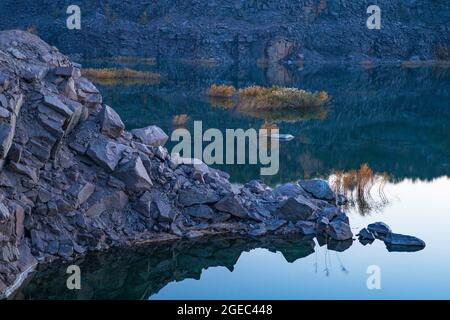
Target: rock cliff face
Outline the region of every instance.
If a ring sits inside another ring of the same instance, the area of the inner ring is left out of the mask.
[[[449,59],[450,35],[448,0],[406,0],[402,1],[388,0],[369,1],[337,0],[235,0],[186,1],[162,0],[157,1],[137,0],[133,1],[113,0],[103,1],[81,0],[77,2],[81,9],[81,30],[67,30],[66,23],[68,2],[63,0],[47,1],[2,0],[0,10],[4,18],[0,20],[0,29],[31,29],[65,52],[73,54],[78,53],[88,56],[143,56],[167,59],[218,59],[231,62],[246,62],[258,59],[268,62],[284,60],[325,61],[399,60],[420,59]],[[377,4],[382,10],[381,30],[368,30],[366,26],[368,5]]]
[[[226,173],[201,165],[179,164],[163,146],[168,137],[159,127],[152,126],[127,132],[120,118],[111,107],[102,105],[102,96],[93,84],[81,76],[80,67],[58,51],[30,33],[19,31],[2,31],[0,37],[0,294],[8,296],[37,263],[60,258],[69,260],[88,251],[105,250],[113,246],[126,246],[139,243],[178,238],[190,238],[217,233],[236,233],[255,236],[271,233],[284,234],[298,232],[311,236],[325,234],[336,240],[348,240],[352,237],[347,216],[335,206],[335,196],[325,181],[315,180],[285,185],[272,189],[257,181],[252,181],[244,185],[231,185]]]

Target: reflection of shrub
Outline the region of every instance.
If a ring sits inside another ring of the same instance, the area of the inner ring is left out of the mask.
[[[389,202],[384,192],[384,187],[389,178],[388,174],[375,174],[368,164],[364,164],[357,170],[351,170],[346,172],[338,171],[334,173],[332,185],[336,193],[346,195],[349,200],[349,205],[354,206],[361,214],[365,214],[371,211],[380,209]],[[372,198],[371,191],[375,185],[378,185],[379,200],[377,201]]]
[[[268,88],[256,86],[249,87],[239,90],[239,100],[238,109],[247,109],[264,110],[290,108],[294,109],[299,108],[317,107],[322,105],[329,101],[329,95],[324,91],[312,93],[301,89],[293,88],[286,88],[276,87]]]
[[[227,109],[231,109],[235,107],[235,101],[229,97],[218,97],[210,96],[208,100],[211,106],[214,107],[219,107]]]
[[[211,97],[223,97],[221,98],[233,97],[236,92],[236,90],[233,86],[227,85],[217,85],[213,84],[208,90],[207,94]]]
[[[157,73],[146,71],[140,71],[127,68],[102,68],[98,69],[92,68],[87,68],[82,71],[83,75],[93,78],[98,79],[159,79],[160,75]]]
[[[172,123],[173,127],[181,127],[185,126],[190,119],[190,116],[186,114],[182,114],[178,115],[175,115],[172,120]]]
[[[267,130],[268,135],[269,134],[273,131],[271,130],[279,130],[278,126],[275,124],[265,122],[265,123],[261,125],[261,129],[263,130]]]

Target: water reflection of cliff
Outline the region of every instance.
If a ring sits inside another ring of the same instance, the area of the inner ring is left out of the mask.
[[[225,237],[190,241],[181,241],[126,250],[100,255],[89,255],[76,263],[82,271],[82,289],[73,291],[66,288],[66,265],[58,265],[44,266],[42,271],[37,273],[16,295],[15,299],[146,299],[156,293],[170,282],[183,280],[188,278],[199,279],[203,270],[210,267],[223,266],[232,271],[242,253],[255,248],[265,248],[272,252],[280,251],[285,258],[290,263],[314,253],[315,240],[293,236],[282,238],[276,238],[266,237],[259,239]],[[328,250],[343,251],[350,247],[353,242],[341,243],[328,243]]]
[[[327,112],[325,120],[298,116],[298,121],[280,122],[278,126],[281,132],[294,135],[296,139],[281,145],[281,159],[279,175],[264,178],[268,183],[273,184],[305,177],[328,176],[337,170],[346,171],[359,168],[362,163],[368,163],[375,172],[387,172],[396,181],[404,178],[429,179],[449,174],[450,169],[450,85],[450,70],[431,68],[406,69],[398,67],[377,67],[371,68],[335,66],[306,66],[302,71],[290,66],[288,73],[283,73],[282,85],[302,88],[313,91],[326,90],[333,98],[332,104]],[[261,68],[237,65],[229,67],[201,68],[163,64],[154,67],[163,75],[163,82],[156,86],[126,86],[102,87],[107,102],[113,105],[121,114],[129,128],[144,126],[156,122],[170,133],[172,117],[179,113],[188,114],[192,120],[203,120],[204,128],[260,128],[264,120],[250,115],[244,115],[226,108],[212,108],[203,91],[213,83],[227,83],[242,87],[254,84],[268,86],[280,82]],[[230,166],[222,166],[237,181],[245,181],[259,176],[259,167],[253,166]]]

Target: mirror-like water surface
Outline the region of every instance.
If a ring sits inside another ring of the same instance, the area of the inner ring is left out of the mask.
[[[127,83],[98,85],[105,97],[105,101],[116,109],[129,129],[158,123],[168,134],[175,128],[174,116],[187,114],[186,128],[192,129],[193,121],[202,120],[204,129],[209,128],[259,128],[265,123],[276,124],[282,133],[292,134],[296,139],[281,144],[280,171],[276,176],[260,177],[258,165],[222,165],[218,167],[230,173],[233,181],[240,182],[261,178],[271,186],[304,178],[324,177],[333,182],[337,174],[349,174],[366,163],[375,177],[374,185],[368,187],[363,196],[358,196],[350,186],[345,191],[352,201],[347,208],[354,233],[371,222],[384,221],[396,232],[414,235],[426,241],[426,248],[418,252],[389,252],[380,240],[365,246],[358,241],[342,243],[322,243],[316,239],[262,237],[258,239],[242,238],[216,238],[188,241],[91,255],[78,262],[82,271],[82,290],[74,292],[65,289],[66,266],[56,264],[36,273],[17,294],[16,298],[65,298],[191,299],[240,298],[252,299],[347,298],[450,298],[450,236],[450,178],[450,69],[426,68],[377,67],[368,69],[358,66],[308,66],[304,68],[275,66],[265,68],[238,66],[197,67],[164,64],[158,65],[140,65],[132,67],[160,72],[162,76],[160,83],[145,84]],[[291,86],[314,91],[325,90],[333,97],[330,105],[319,111],[288,114],[242,114],[235,109],[232,103],[208,99],[204,91],[213,83],[227,83],[239,88],[255,84]],[[367,289],[368,266],[378,266],[381,273],[381,290]]]

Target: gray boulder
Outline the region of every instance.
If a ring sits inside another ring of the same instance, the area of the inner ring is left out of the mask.
[[[185,214],[186,214],[192,217],[207,219],[211,219],[212,220],[215,216],[214,212],[213,211],[210,207],[206,205],[201,204],[199,205],[195,205],[190,207],[186,207],[184,210]]]
[[[214,192],[209,189],[203,188],[192,187],[179,191],[179,200],[180,204],[184,207],[193,206],[191,205],[201,204],[214,203],[220,200],[220,198],[218,194]]]
[[[275,211],[275,215],[279,218],[284,219],[288,221],[293,221],[295,222],[301,220],[307,220],[312,218],[314,211],[318,209],[314,204],[303,196],[300,195],[294,198],[289,198],[282,202],[279,208]]]
[[[120,137],[124,130],[125,126],[120,117],[112,108],[107,105],[105,105],[99,115],[101,124],[101,132],[106,135],[112,138],[116,138]]]
[[[295,223],[295,227],[298,229],[301,234],[309,236],[310,235],[315,235],[316,233],[315,223],[310,221],[299,221]]]
[[[130,159],[124,164],[119,167],[114,173],[114,176],[121,180],[125,185],[127,191],[134,192],[140,192],[148,190],[153,184],[144,166],[140,157],[135,157]]]
[[[374,235],[367,229],[366,228],[362,228],[364,229],[360,230],[359,235],[358,233],[359,239],[365,240],[374,241],[375,239]]]
[[[383,240],[386,235],[392,232],[391,228],[386,224],[382,222],[374,222],[376,223],[369,224],[367,228],[376,238]]]
[[[168,139],[168,137],[164,131],[160,128],[156,126],[152,125],[144,128],[135,129],[131,131],[134,136],[144,144],[157,147],[158,146],[163,146],[166,142]]]
[[[104,169],[110,172],[114,171],[122,157],[122,153],[126,146],[122,145],[101,137],[91,142],[89,146],[86,154],[98,165]]]
[[[220,211],[228,213],[234,216],[239,218],[246,219],[250,218],[250,217],[247,210],[243,205],[241,199],[237,196],[233,194],[229,194],[215,204],[215,208]]]
[[[332,239],[340,241],[351,239],[352,239],[353,235],[353,234],[350,227],[347,223],[340,221],[332,221],[329,225],[328,234]]]
[[[311,180],[303,180],[299,181],[299,185],[306,191],[312,195],[314,197],[318,199],[324,200],[331,201],[335,200],[335,195],[333,191],[331,189],[327,181],[320,179],[315,179]]]
[[[412,236],[393,233],[389,233],[385,236],[384,241],[387,246],[391,246],[395,247],[400,246],[408,246],[415,247],[424,248],[426,245],[424,241],[416,237]]]

